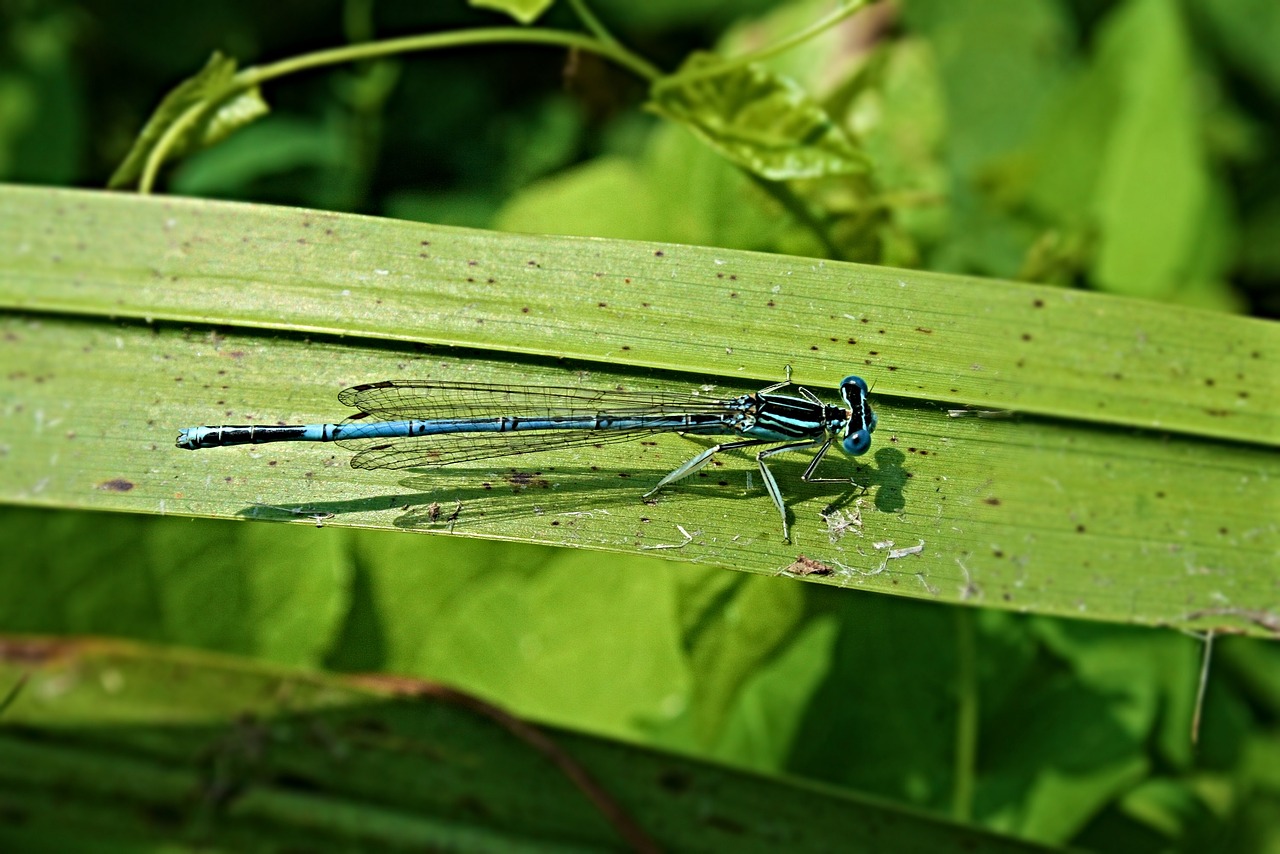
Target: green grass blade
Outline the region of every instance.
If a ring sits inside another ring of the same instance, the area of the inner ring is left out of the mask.
[[[646,839],[666,851],[776,851],[780,829],[790,851],[830,850],[833,839],[852,850],[1040,851],[1045,848],[813,785],[777,780],[520,720],[438,683],[415,680],[323,676],[263,666],[240,659],[119,642],[11,638],[0,641],[0,686],[14,688],[0,733],[0,843],[8,850],[134,850],[154,847],[158,838],[207,850],[638,850]]]
[[[503,234],[304,210],[189,200],[8,187],[0,189],[0,240],[12,248],[0,293],[4,306],[32,310],[234,325],[472,347],[773,382],[788,362],[805,382],[833,383],[853,369],[873,379],[880,394],[1265,443],[1280,443],[1280,375],[1272,367],[1280,335],[1272,323],[1067,290],[860,265],[708,248]]]
[[[38,505],[273,519],[454,533],[644,553],[764,573],[791,569],[827,583],[1096,619],[1276,632],[1271,571],[1277,552],[1277,376],[1270,366],[1280,343],[1276,324],[1038,287],[715,249],[496,234],[301,210],[9,187],[0,191],[0,300],[5,384],[0,401],[0,500]],[[185,452],[172,447],[177,428],[201,423],[329,421],[344,414],[334,395],[348,384],[398,376],[687,389],[706,382],[732,393],[778,379],[785,364],[821,394],[850,371],[871,379],[880,425],[873,452],[858,465],[833,457],[823,474],[849,473],[858,486],[800,484],[806,456],[779,457],[774,468],[794,513],[795,545],[782,544],[777,519],[749,459],[735,458],[644,503],[642,492],[704,445],[679,438],[466,465],[423,474],[352,471],[345,452],[324,446],[284,445]],[[947,417],[960,404],[1019,412],[1007,420]],[[198,322],[199,329],[118,319]]]

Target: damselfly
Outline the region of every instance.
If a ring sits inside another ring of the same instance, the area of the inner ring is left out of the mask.
[[[285,441],[329,441],[356,452],[350,465],[366,469],[431,467],[562,448],[618,442],[663,432],[697,435],[735,435],[743,438],[711,446],[671,472],[645,494],[646,499],[662,488],[700,470],[718,452],[770,445],[755,455],[767,491],[782,516],[784,541],[790,541],[786,509],[779,487],[765,460],[779,453],[818,446],[817,452],[801,478],[808,483],[850,483],[850,478],[815,478],[816,469],[834,442],[848,455],[862,455],[869,449],[877,418],[869,405],[867,384],[858,376],[847,376],[838,387],[844,407],[827,405],[805,387],[796,387],[794,395],[778,393],[791,384],[789,368],[786,379],[755,393],[726,398],[692,394],[417,380],[393,380],[354,386],[339,393],[339,401],[360,411],[340,424],[205,426],[182,429],[176,443],[179,448],[191,449]]]

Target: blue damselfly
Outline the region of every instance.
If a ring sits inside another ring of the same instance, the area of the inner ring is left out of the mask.
[[[815,478],[817,467],[833,443],[854,457],[867,452],[876,423],[864,379],[848,375],[837,388],[844,406],[827,405],[805,387],[796,387],[794,395],[778,393],[791,384],[789,368],[787,379],[752,394],[723,398],[694,394],[419,380],[392,380],[354,386],[339,393],[339,401],[360,411],[338,424],[209,426],[182,429],[176,443],[179,448],[194,449],[285,441],[333,442],[356,452],[350,465],[366,469],[399,469],[439,466],[516,454],[625,441],[662,432],[696,435],[735,435],[743,438],[711,446],[671,472],[644,495],[647,499],[663,487],[698,471],[718,452],[770,445],[755,455],[767,491],[782,516],[784,541],[790,540],[786,509],[780,489],[765,460],[781,452],[819,447],[801,479],[811,483],[851,483],[851,478]]]

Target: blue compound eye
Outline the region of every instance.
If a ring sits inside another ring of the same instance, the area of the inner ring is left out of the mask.
[[[847,454],[855,456],[861,455],[865,453],[869,450],[872,440],[869,430],[859,430],[844,438],[841,444],[843,449]]]
[[[868,391],[868,387],[866,383],[861,377],[855,375],[851,375],[846,377],[841,381],[840,386],[843,387],[849,384],[853,384],[860,388],[865,395]]]

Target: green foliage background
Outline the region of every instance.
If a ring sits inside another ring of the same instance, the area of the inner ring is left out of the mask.
[[[532,718],[775,773],[804,775],[1034,840],[1112,850],[1142,847],[1262,849],[1279,845],[1280,686],[1275,646],[1237,638],[1217,642],[1198,747],[1189,742],[1201,650],[1197,639],[1165,631],[946,607],[638,557],[455,538],[9,508],[0,517],[0,628],[7,632],[105,634],[222,651],[301,668],[390,672],[445,680]],[[638,239],[779,252],[1040,282],[1274,317],[1280,276],[1280,108],[1280,10],[1266,1],[910,0],[863,15],[772,61],[856,135],[875,175],[792,181],[789,199],[764,189],[680,126],[641,112],[644,82],[589,54],[509,45],[417,54],[287,77],[264,90],[273,112],[165,172],[166,191],[514,231]],[[104,186],[160,97],[219,50],[246,66],[353,41],[502,23],[460,3],[201,3],[166,14],[151,4],[29,2],[0,6],[0,180],[68,186]],[[624,42],[668,70],[702,47],[733,55],[801,29],[829,9],[828,3],[609,2],[591,5]],[[574,27],[569,8],[557,4],[539,25]],[[798,200],[825,228],[793,214]],[[662,101],[667,116],[690,106]]]

